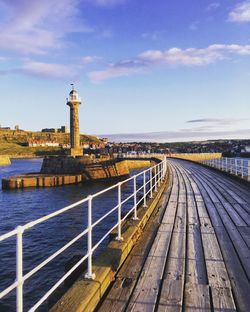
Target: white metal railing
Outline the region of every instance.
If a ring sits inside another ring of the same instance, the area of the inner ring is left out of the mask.
[[[77,202],[63,208],[24,225],[19,226],[15,229],[5,234],[0,236],[0,242],[16,235],[16,278],[15,282],[0,292],[0,299],[4,297],[16,288],[16,311],[23,312],[23,288],[24,282],[81,238],[87,234],[87,252],[64,276],[57,281],[55,285],[42,296],[29,311],[35,311],[50,295],[59,286],[63,283],[68,276],[87,259],[88,263],[87,270],[85,277],[89,279],[94,279],[95,275],[92,269],[92,259],[93,253],[112,231],[117,228],[117,235],[116,240],[122,241],[122,223],[127,219],[129,215],[133,214],[133,219],[137,221],[137,209],[139,204],[143,204],[143,208],[147,206],[147,198],[151,198],[163,181],[167,171],[167,166],[166,157],[161,162],[127,179],[112,186],[87,197]],[[37,225],[74,208],[86,202],[88,206],[88,226],[78,235],[26,274],[23,271],[23,236],[26,231],[31,229]],[[92,221],[92,205],[93,199],[113,189],[117,189],[117,205],[111,209],[104,215],[95,222]],[[93,246],[92,239],[92,232],[94,227],[110,215],[113,211],[117,211],[117,223],[109,229],[107,233]],[[122,185],[133,180],[133,193],[126,198],[122,200]],[[133,205],[126,214],[122,218],[122,205],[133,198]],[[138,188],[137,181],[139,176],[143,176],[143,185]],[[143,191],[143,196],[137,201],[138,193]]]
[[[125,153],[115,153],[112,155],[116,158],[157,158],[163,160],[165,156],[165,154],[155,153],[150,153],[142,152],[132,153],[129,152]]]
[[[221,158],[206,160],[200,161],[200,163],[204,164],[211,167],[215,168],[228,173],[239,177],[246,180],[250,180],[250,162],[248,159],[244,159],[232,158],[221,157]]]

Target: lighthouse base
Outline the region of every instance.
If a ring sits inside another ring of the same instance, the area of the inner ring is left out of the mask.
[[[69,155],[74,157],[77,156],[83,156],[83,149],[81,148],[71,148],[69,151]]]

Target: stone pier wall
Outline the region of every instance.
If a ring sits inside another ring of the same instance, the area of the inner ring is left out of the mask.
[[[143,168],[150,166],[150,160],[121,160],[113,159],[105,161],[99,160],[92,160],[85,157],[50,157],[44,159],[41,170],[41,174],[86,174],[87,179],[99,179],[112,177],[119,176],[128,175],[130,170]]]
[[[2,179],[2,189],[14,189],[32,187],[48,187],[79,183],[90,180],[108,180],[114,178],[120,178],[128,176],[131,170],[149,167],[151,163],[150,160],[117,160],[117,159],[105,161],[99,161],[93,162],[93,160],[87,160],[82,157],[78,158],[68,157],[51,157],[45,159],[40,173],[25,174],[8,178]]]

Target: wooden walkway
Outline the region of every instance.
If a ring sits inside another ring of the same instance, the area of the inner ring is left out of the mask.
[[[219,173],[192,163],[180,160],[169,160],[173,178],[171,190],[166,194],[167,202],[159,208],[153,222],[150,223],[118,274],[112,286],[97,310],[104,312],[132,311],[136,312],[153,311],[166,312],[179,311],[191,311],[200,312],[216,311],[231,312],[235,311],[246,312],[250,311],[250,188],[234,180]]]

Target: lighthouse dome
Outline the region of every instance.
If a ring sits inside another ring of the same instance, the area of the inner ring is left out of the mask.
[[[78,92],[74,89],[72,89],[69,94],[69,101],[72,102],[81,102],[81,98],[79,97]]]

